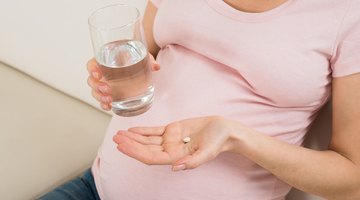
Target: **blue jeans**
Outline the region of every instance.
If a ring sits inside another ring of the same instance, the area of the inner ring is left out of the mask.
[[[76,178],[56,188],[52,191],[37,199],[40,200],[100,200],[100,198],[97,192],[95,185],[94,179],[90,169],[88,169],[83,175]]]

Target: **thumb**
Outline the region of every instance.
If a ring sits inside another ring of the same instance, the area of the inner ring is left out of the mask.
[[[203,164],[206,162],[211,160],[216,157],[216,154],[210,149],[212,148],[203,148],[199,149],[191,155],[188,155],[182,158],[173,164],[172,170],[174,171],[178,171],[188,169],[192,169],[196,168],[202,164]]]
[[[160,66],[156,61],[152,54],[149,53],[149,61],[151,66],[151,70],[154,71],[158,71],[160,70]]]

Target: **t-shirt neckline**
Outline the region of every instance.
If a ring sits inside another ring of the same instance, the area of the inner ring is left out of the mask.
[[[235,20],[249,22],[260,22],[266,20],[267,20],[282,13],[287,8],[297,0],[288,0],[282,4],[270,10],[258,13],[253,13],[241,11],[234,8],[222,0],[206,0],[211,7],[216,11],[221,14],[227,17],[231,18]]]

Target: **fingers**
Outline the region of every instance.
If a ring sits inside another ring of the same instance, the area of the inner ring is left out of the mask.
[[[94,90],[92,90],[91,93],[94,98],[101,103],[106,104],[110,104],[112,102],[112,98],[111,96],[107,96],[101,93],[97,92]]]
[[[103,94],[111,94],[111,92],[110,88],[106,83],[99,81],[96,80],[93,76],[89,76],[87,80],[88,85],[94,90]]]
[[[92,96],[98,101],[99,101],[102,108],[103,109],[109,111],[111,108],[111,103],[113,100],[109,93],[107,92],[110,92],[110,88],[105,84],[97,81],[92,77],[89,77],[88,80],[88,85],[92,88],[91,93]]]
[[[160,70],[160,66],[156,61],[154,57],[153,58],[152,54],[149,53],[149,57],[151,65],[152,72],[153,71],[159,71]]]
[[[145,136],[160,136],[164,134],[165,130],[165,126],[160,126],[162,127],[134,127],[129,129],[129,131]]]
[[[111,91],[109,86],[105,83],[99,80],[103,79],[102,78],[102,74],[98,67],[98,64],[94,57],[93,59],[89,60],[87,64],[87,69],[89,73],[89,76],[87,80],[88,85],[90,86],[92,90],[91,93],[94,98],[98,101],[100,102],[100,106],[105,110],[110,110],[111,108],[111,103],[113,100],[111,97]]]
[[[173,164],[172,170],[174,171],[178,171],[188,169],[193,169],[201,165],[202,164],[207,162],[215,158],[218,155],[211,149],[213,148],[201,148],[191,155],[186,156],[183,158],[177,161]]]
[[[95,58],[92,58],[92,59],[88,61],[87,65],[87,69],[90,75],[94,77],[96,80],[100,80],[102,78],[102,74],[98,67],[98,64]]]
[[[144,136],[140,134],[135,133],[128,131],[120,131],[116,134],[124,135],[131,139],[136,141],[142,144],[147,145],[156,145],[161,146],[163,142],[163,138],[160,136]]]
[[[111,105],[110,104],[106,104],[102,103],[100,105],[103,110],[110,111],[111,109]]]
[[[114,136],[113,140],[118,144],[117,149],[123,153],[146,164],[151,165],[163,165],[171,163],[171,161],[169,155],[165,152],[164,152],[162,147],[158,145],[144,145],[124,135],[118,134]]]

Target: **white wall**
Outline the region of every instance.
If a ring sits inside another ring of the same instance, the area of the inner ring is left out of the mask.
[[[137,6],[143,11],[147,0],[74,0],[4,0],[0,0],[0,61],[4,62],[21,70],[42,81],[75,97],[83,100],[93,105],[98,106],[96,102],[91,96],[86,83],[87,74],[86,69],[86,63],[89,58],[93,56],[92,48],[88,28],[87,19],[92,12],[98,8],[115,3],[126,3]]]

